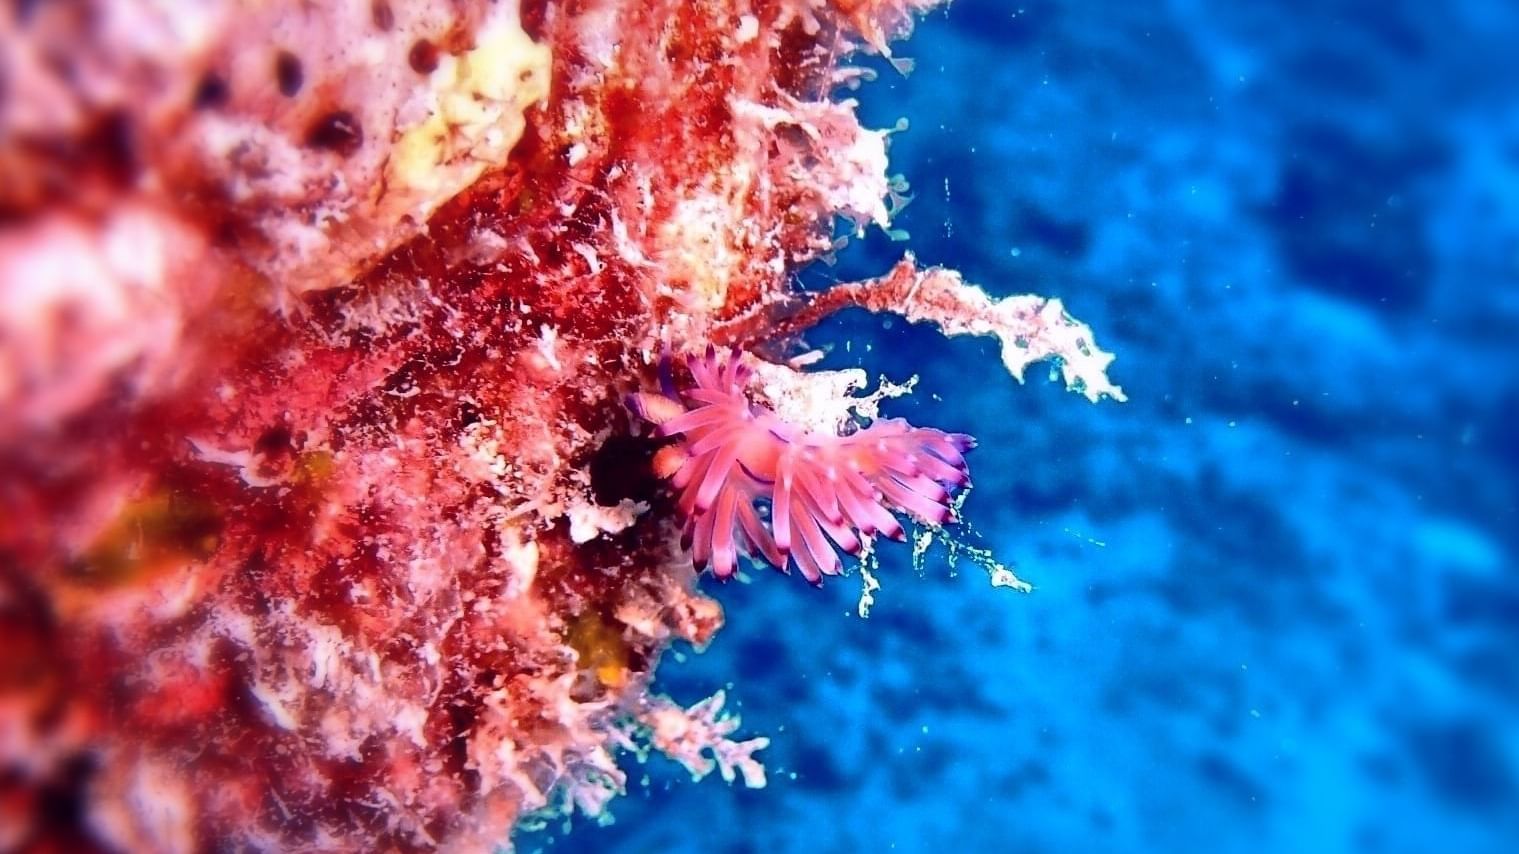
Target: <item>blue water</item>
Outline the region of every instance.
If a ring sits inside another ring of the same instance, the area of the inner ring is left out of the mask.
[[[893,413],[980,437],[967,518],[1037,589],[1029,596],[992,587],[973,565],[952,574],[936,550],[919,577],[902,547],[885,549],[877,605],[867,621],[855,616],[856,578],[816,590],[769,573],[718,589],[730,622],[707,653],[664,663],[659,685],[687,703],[729,684],[750,732],[770,735],[771,786],[755,792],[689,777],[663,759],[638,769],[609,829],[578,821],[569,834],[519,837],[525,849],[690,852],[995,850],[1485,852],[1519,839],[1519,180],[1519,3],[1075,3],[960,0],[923,23],[903,52],[919,61],[907,80],[888,73],[860,95],[874,127],[912,120],[891,151],[918,196],[898,222],[912,234],[904,245],[876,236],[854,245],[835,270],[807,271],[809,283],[881,273],[907,248],[926,262],[955,266],[993,292],[1059,295],[1119,358],[1111,372],[1131,402],[1091,405],[1035,372],[1022,388],[1000,373],[993,342],[938,339],[931,331],[860,314],[838,317],[810,339],[833,348],[825,365],[923,377],[917,396]]]

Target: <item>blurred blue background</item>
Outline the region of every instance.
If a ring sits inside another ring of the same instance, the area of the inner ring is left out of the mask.
[[[990,587],[983,571],[932,550],[920,577],[903,547],[883,548],[882,587],[869,620],[856,617],[857,577],[816,590],[769,573],[719,588],[729,623],[706,654],[666,659],[659,686],[687,704],[729,684],[751,734],[769,734],[770,787],[758,792],[690,778],[662,758],[632,769],[630,795],[614,804],[616,825],[518,837],[523,849],[724,852],[986,850],[1487,852],[1519,839],[1519,167],[1519,3],[1075,3],[956,0],[899,49],[919,64],[905,80],[887,69],[859,94],[869,125],[912,124],[892,141],[893,168],[910,178],[917,198],[897,222],[912,234],[905,244],[872,234],[808,282],[880,274],[908,248],[926,262],[954,266],[992,292],[1058,295],[1118,358],[1111,371],[1131,402],[1092,405],[1035,372],[1022,388],[1000,372],[993,341],[941,340],[930,331],[855,313],[838,317],[808,339],[832,350],[824,365],[923,378],[917,395],[892,413],[980,438],[966,517],[1036,590],[1029,596]]]

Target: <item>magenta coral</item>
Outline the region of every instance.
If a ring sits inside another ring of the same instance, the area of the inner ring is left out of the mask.
[[[760,556],[783,572],[792,558],[809,583],[841,571],[837,548],[856,555],[863,540],[878,533],[902,540],[904,529],[892,513],[899,512],[933,526],[949,520],[951,490],[969,483],[964,453],[975,445],[970,436],[911,426],[904,419],[882,419],[845,436],[815,432],[787,422],[770,409],[750,400],[744,391],[753,372],[737,351],[724,358],[710,346],[703,357],[686,360],[695,387],[676,389],[668,354],[661,361],[661,392],[631,394],[629,404],[636,414],[655,425],[660,436],[680,437],[654,457],[655,471],[678,491],[678,506],[685,519],[685,542],[697,567],[709,566],[720,579],[735,572],[738,552]],[[769,528],[760,520],[762,506],[770,510]]]

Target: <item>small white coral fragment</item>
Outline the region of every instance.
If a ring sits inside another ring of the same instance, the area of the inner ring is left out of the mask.
[[[1060,300],[1025,294],[994,300],[979,287],[966,283],[958,272],[941,268],[917,270],[910,256],[887,277],[894,299],[883,307],[914,322],[931,322],[947,336],[968,335],[989,335],[1000,339],[1002,362],[1010,374],[1022,383],[1027,366],[1046,359],[1058,359],[1065,384],[1095,403],[1105,395],[1119,401],[1127,400],[1121,388],[1110,382],[1105,371],[1115,356],[1095,346],[1092,330],[1066,313]]]
[[[753,364],[758,391],[782,419],[816,432],[842,433],[859,418],[871,422],[879,417],[880,401],[908,395],[918,380],[914,376],[901,384],[883,378],[875,391],[862,395],[858,393],[868,385],[868,375],[861,369],[804,372],[782,365],[756,360]]]
[[[740,775],[748,788],[763,788],[766,784],[765,768],[752,754],[769,746],[769,739],[763,736],[736,743],[729,737],[741,724],[736,715],[724,714],[725,692],[721,690],[685,710],[666,697],[650,697],[645,708],[636,716],[637,721],[649,730],[649,738],[654,747],[682,765],[699,781],[715,768],[729,784]]]
[[[639,515],[650,508],[647,503],[624,499],[614,506],[606,507],[590,502],[572,504],[566,511],[570,526],[570,539],[577,544],[589,542],[604,533],[616,534],[630,527]]]
[[[851,99],[840,101],[805,101],[793,98],[783,98],[780,106],[771,106],[737,98],[729,100],[735,116],[752,121],[763,129],[766,137],[774,136],[778,127],[793,127],[800,131],[805,144],[779,137],[777,157],[794,176],[806,176],[813,189],[823,197],[828,207],[853,220],[861,230],[866,223],[874,223],[883,229],[889,227],[890,211],[885,201],[890,195],[886,141],[889,131],[863,129],[855,117],[857,102]]]
[[[913,286],[895,310],[913,322],[933,322],[946,335],[991,335],[1000,339],[1002,364],[1020,383],[1029,364],[1047,359],[1058,358],[1065,385],[1096,403],[1105,395],[1119,401],[1127,400],[1121,388],[1110,382],[1105,371],[1115,356],[1095,347],[1092,330],[1066,313],[1060,300],[1032,295],[1011,296],[995,301],[978,287],[965,283],[958,272],[937,267],[917,273]]]

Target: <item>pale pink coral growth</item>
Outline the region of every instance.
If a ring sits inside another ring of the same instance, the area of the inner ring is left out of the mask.
[[[765,767],[752,755],[770,744],[764,736],[737,742],[729,736],[740,727],[740,718],[724,712],[726,693],[720,690],[686,710],[666,697],[654,696],[647,698],[645,707],[636,716],[637,722],[647,728],[650,742],[661,751],[684,766],[698,781],[716,768],[726,782],[731,783],[740,775],[748,788],[763,788],[766,784]]]
[[[739,552],[759,556],[784,571],[792,560],[811,584],[842,570],[837,548],[856,555],[862,548],[862,538],[880,534],[902,540],[904,529],[892,513],[904,513],[928,525],[941,525],[950,518],[950,491],[969,482],[964,453],[975,445],[972,437],[912,426],[902,419],[882,419],[845,436],[811,431],[788,422],[744,394],[752,371],[737,351],[724,357],[709,347],[705,356],[686,361],[695,386],[680,391],[672,380],[668,355],[661,361],[661,393],[632,394],[629,405],[640,417],[656,425],[659,435],[680,438],[655,457],[655,468],[678,492],[678,506],[686,520],[685,539],[697,567],[709,566],[720,579],[734,574]],[[761,520],[761,507],[769,505],[769,527]]]

